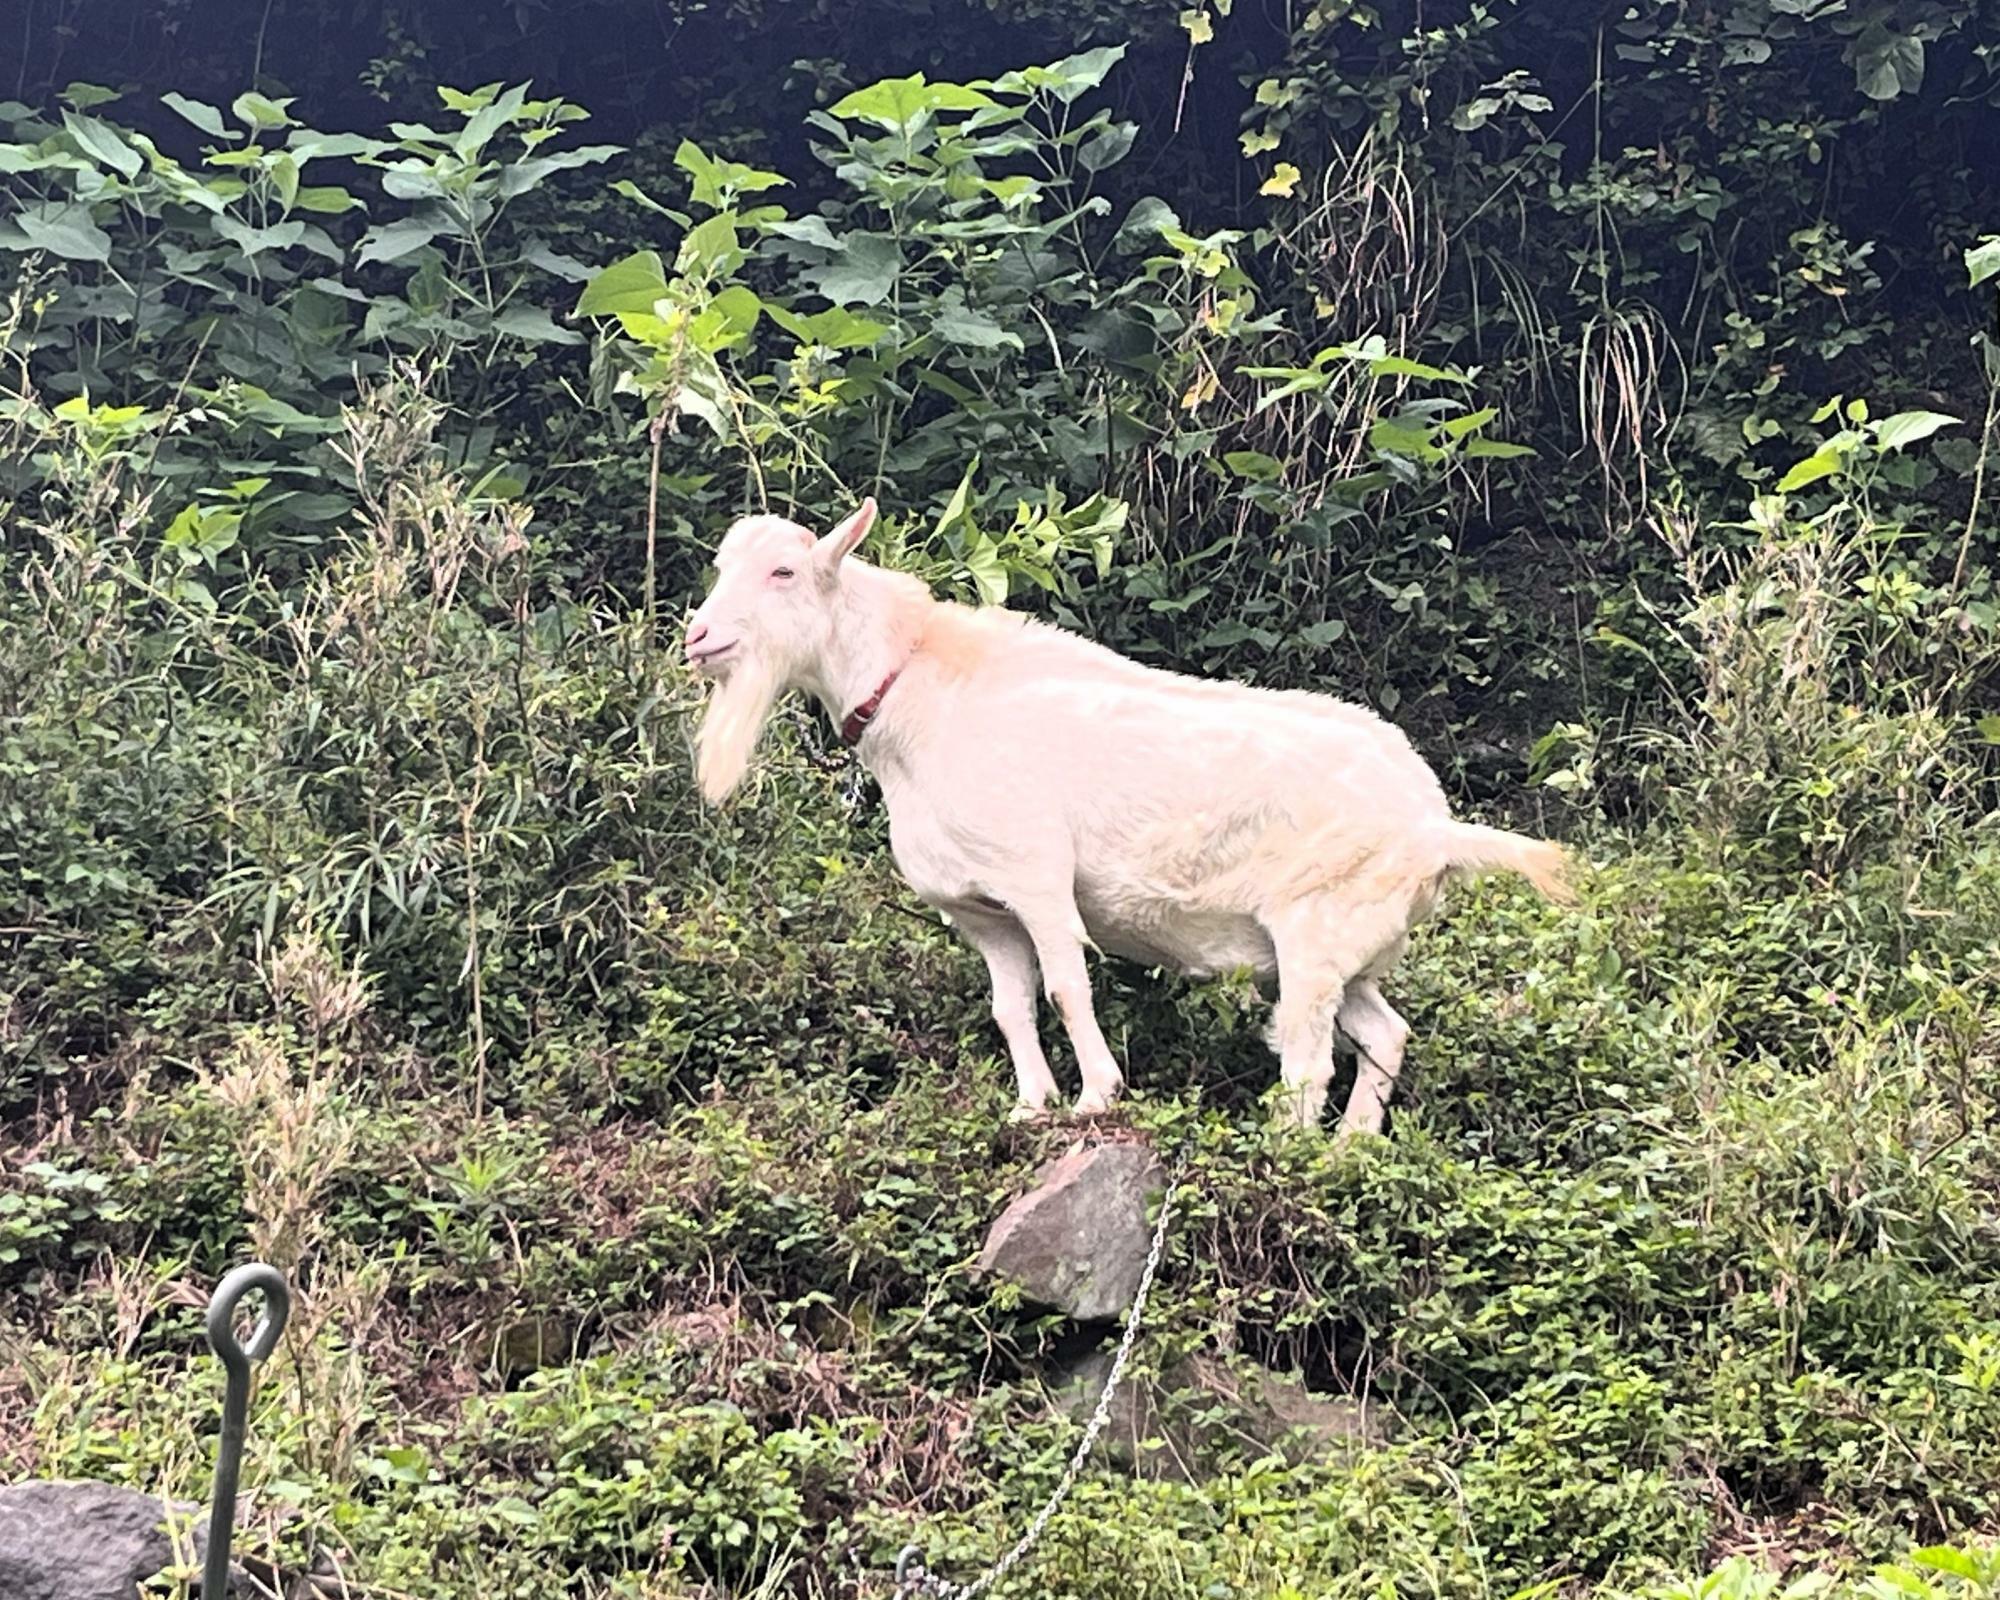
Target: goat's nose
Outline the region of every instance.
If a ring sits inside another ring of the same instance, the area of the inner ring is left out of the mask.
[[[696,650],[710,632],[709,625],[701,621],[695,621],[690,626],[685,637],[685,648],[690,653]]]

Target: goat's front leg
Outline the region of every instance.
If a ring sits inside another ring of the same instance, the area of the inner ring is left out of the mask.
[[[1123,1088],[1123,1076],[1095,1017],[1085,952],[1083,925],[1072,901],[1033,909],[1017,908],[1039,961],[1046,990],[1060,1013],[1078,1061],[1083,1087],[1075,1108],[1080,1115],[1100,1114],[1108,1110]]]
[[[1019,1102],[1013,1115],[1017,1121],[1039,1117],[1059,1096],[1059,1089],[1039,1041],[1036,1022],[1037,1002],[1034,946],[1023,928],[1010,918],[954,914],[954,922],[987,963],[992,989],[992,1016],[1004,1037],[1017,1078]]]

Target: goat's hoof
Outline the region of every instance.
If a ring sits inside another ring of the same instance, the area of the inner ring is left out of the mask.
[[[1021,1103],[1015,1105],[1008,1113],[1007,1120],[1011,1125],[1041,1125],[1047,1123],[1051,1118],[1052,1113],[1048,1107]]]
[[[1076,1101],[1073,1109],[1076,1116],[1088,1118],[1101,1117],[1111,1114],[1115,1106],[1116,1095],[1104,1096],[1092,1094],[1084,1094]]]

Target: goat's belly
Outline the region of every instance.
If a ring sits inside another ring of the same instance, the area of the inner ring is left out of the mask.
[[[1158,903],[1118,904],[1084,896],[1078,907],[1092,942],[1105,952],[1151,966],[1163,967],[1197,978],[1245,968],[1265,975],[1275,970],[1275,951],[1269,935],[1253,917],[1231,912],[1190,910],[1182,906]]]

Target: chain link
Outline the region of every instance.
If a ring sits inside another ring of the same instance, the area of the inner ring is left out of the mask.
[[[869,772],[858,758],[850,757],[847,764],[847,772],[842,799],[844,809],[850,818],[856,817],[862,809]]]
[[[855,753],[836,743],[829,745],[824,736],[823,727],[803,702],[793,699],[781,713],[795,729],[803,757],[815,770],[838,777],[842,808],[851,820],[863,810],[871,774]]]
[[[977,1600],[1019,1564],[1034,1548],[1070,1494],[1110,1416],[1111,1407],[1141,1327],[1144,1309],[1161,1259],[1174,1201],[1185,1169],[1185,1162],[1177,1166],[1163,1195],[1148,1254],[1117,1351],[1092,1416],[1055,1489],[1019,1540],[979,1578],[961,1585],[932,1574],[922,1567],[920,1546],[907,1545],[897,1557],[895,1600],[919,1594],[942,1600]]]

